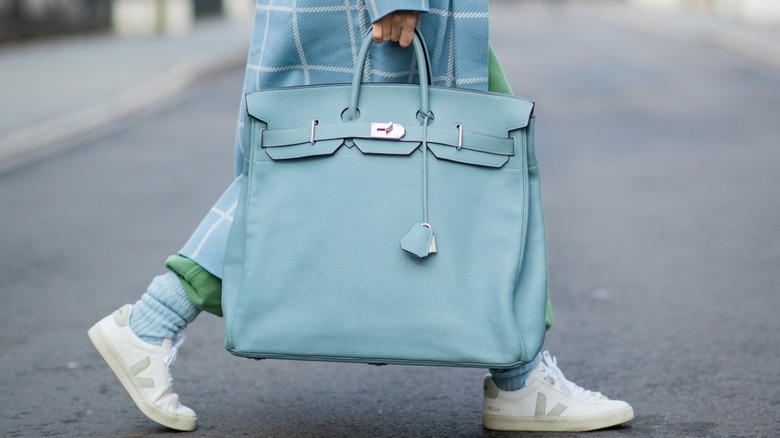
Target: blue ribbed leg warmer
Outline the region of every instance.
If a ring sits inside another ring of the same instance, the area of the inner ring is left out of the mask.
[[[531,372],[541,361],[541,353],[539,353],[532,361],[524,365],[515,368],[499,370],[497,369],[489,369],[492,378],[498,388],[505,391],[515,391],[523,388],[528,377]]]
[[[191,322],[196,318],[200,311],[192,302],[186,293],[177,276],[170,271],[165,274],[155,277],[142,297],[134,304],[129,323],[132,330],[142,341],[161,346],[163,339],[176,339],[179,333]]]

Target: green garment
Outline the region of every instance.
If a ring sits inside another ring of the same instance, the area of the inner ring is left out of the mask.
[[[165,263],[166,267],[177,275],[190,299],[198,308],[209,313],[222,317],[223,314],[221,306],[222,290],[222,283],[221,279],[212,274],[195,262],[181,255],[173,255],[168,257]]]
[[[212,274],[193,261],[180,255],[172,255],[166,261],[165,266],[178,276],[186,292],[194,304],[200,309],[218,316],[223,316],[221,305],[222,285],[222,280]],[[511,88],[505,76],[493,49],[489,46],[489,91],[499,93],[512,94]],[[552,326],[552,312],[549,293],[548,289],[545,320],[547,329]]]
[[[488,84],[488,90],[492,92],[507,94],[512,95],[513,93],[501,66],[500,63],[491,46],[489,46]]]

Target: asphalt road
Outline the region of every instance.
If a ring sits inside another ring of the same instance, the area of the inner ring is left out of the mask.
[[[537,149],[543,178],[555,323],[546,343],[572,381],[633,403],[638,418],[627,425],[586,436],[772,437],[780,435],[780,318],[780,194],[780,71],[695,40],[653,33],[565,6],[544,8],[519,2],[494,7],[490,37],[517,94],[538,101]],[[243,72],[229,71],[204,78],[171,102],[66,144],[43,157],[0,172],[0,284],[4,303],[0,335],[0,436],[156,436],[170,433],[143,418],[86,339],[87,327],[122,304],[136,301],[167,255],[176,251],[232,177],[231,144]],[[480,428],[482,370],[269,361],[258,362],[233,357],[223,350],[221,319],[205,314],[191,326],[175,367],[176,391],[200,415],[199,428],[191,436],[338,437],[400,436],[459,437],[559,436],[555,434],[490,433]]]

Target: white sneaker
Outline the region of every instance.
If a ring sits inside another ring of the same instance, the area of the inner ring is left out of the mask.
[[[172,377],[170,369],[175,359],[178,347],[183,341],[183,335],[175,345],[173,341],[166,339],[160,347],[143,341],[134,334],[129,325],[129,320],[133,305],[128,304],[101,320],[88,331],[89,338],[130,395],[137,406],[148,418],[168,428],[185,431],[195,430],[197,423],[197,417],[194,411],[180,403],[178,396],[172,390]]]
[[[634,412],[631,406],[624,401],[610,400],[598,392],[589,391],[567,380],[556,364],[556,360],[545,351],[540,364],[532,370],[524,387],[516,391],[503,391],[496,386],[490,375],[484,377],[483,425],[486,429],[514,431],[583,431],[599,429],[621,424],[634,419]]]

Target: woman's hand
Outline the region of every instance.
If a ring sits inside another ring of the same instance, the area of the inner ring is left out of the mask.
[[[397,42],[403,47],[408,47],[412,42],[415,29],[420,19],[421,13],[412,11],[396,11],[381,18],[373,23],[373,41],[379,43],[386,41],[392,41]]]

